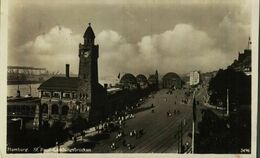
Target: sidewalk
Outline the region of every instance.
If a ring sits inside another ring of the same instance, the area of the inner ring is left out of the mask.
[[[98,133],[95,129],[95,127],[92,127],[88,129],[83,131],[84,132],[84,136],[83,136],[79,133],[74,135],[76,136],[76,139],[78,141],[83,141],[87,139],[82,138],[85,137],[92,136]],[[69,146],[71,146],[74,142],[74,140],[69,140],[64,143],[60,145],[60,152],[65,152],[69,150]],[[47,153],[58,153],[58,147],[56,146],[51,148],[45,149],[44,148],[44,152]]]

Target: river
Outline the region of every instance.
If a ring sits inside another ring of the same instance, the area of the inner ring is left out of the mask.
[[[39,84],[21,84],[20,86],[19,84],[19,89],[22,97],[23,96],[28,95],[30,92],[30,85],[31,87],[31,95],[34,97],[38,97],[39,95],[38,96],[38,92],[37,88],[41,85]],[[7,88],[7,96],[16,96],[18,88],[18,85],[8,85]]]

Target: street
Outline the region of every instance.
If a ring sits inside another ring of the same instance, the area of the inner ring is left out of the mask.
[[[182,129],[183,137],[183,144],[187,142],[191,145],[191,140],[188,136],[188,133],[191,133],[192,129],[192,103],[190,100],[190,104],[184,104],[181,102],[184,97],[184,90],[176,90],[171,94],[165,94],[169,90],[164,89],[157,92],[154,96],[154,98],[150,97],[145,102],[141,107],[150,107],[152,103],[155,107],[153,108],[154,112],[152,114],[152,109],[150,109],[136,113],[134,119],[127,120],[124,129],[124,133],[127,135],[122,139],[125,139],[127,143],[134,145],[134,149],[130,150],[122,145],[122,141],[117,142],[118,149],[114,150],[111,150],[110,146],[115,139],[117,132],[112,133],[109,139],[102,140],[98,142],[92,152],[102,152],[109,152],[124,153],[128,152],[141,153],[178,153],[178,131],[182,122],[184,128]],[[138,138],[129,136],[129,132],[135,130],[139,130],[144,129],[144,135]],[[178,113],[174,114],[174,110],[179,110],[179,115]],[[167,116],[167,112],[169,112],[173,115]]]

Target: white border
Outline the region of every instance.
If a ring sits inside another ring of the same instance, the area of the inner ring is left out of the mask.
[[[30,156],[37,157],[55,157],[60,156],[65,157],[75,157],[73,156],[82,157],[102,157],[106,158],[117,157],[144,157],[155,158],[160,157],[164,158],[169,157],[181,157],[188,158],[193,157],[206,158],[210,157],[212,158],[219,157],[223,158],[232,157],[242,157],[240,158],[249,157],[256,157],[257,125],[257,117],[258,83],[258,46],[259,24],[259,0],[251,0],[252,4],[252,17],[251,22],[252,31],[251,35],[252,43],[252,118],[252,139],[251,154],[216,154],[202,154],[204,155],[196,154],[193,155],[189,154],[184,155],[172,154],[86,154],[58,154],[60,155],[48,153],[42,154],[6,154],[6,107],[7,103],[6,99],[7,93],[7,54],[8,36],[7,32],[8,28],[8,0],[1,0],[1,31],[0,38],[1,42],[0,45],[1,49],[0,54],[0,77],[1,75],[0,82],[0,104],[1,108],[0,113],[0,125],[1,129],[0,134],[0,157],[32,157]],[[109,3],[109,1],[105,0],[105,3]]]

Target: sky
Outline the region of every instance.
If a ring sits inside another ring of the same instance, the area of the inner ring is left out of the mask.
[[[8,7],[8,65],[32,66],[37,67],[45,67],[51,72],[65,73],[65,64],[70,64],[71,73],[78,74],[78,67],[79,63],[78,52],[79,43],[83,43],[83,35],[90,21],[96,36],[95,42],[99,45],[99,57],[98,61],[99,73],[99,80],[102,82],[114,82],[118,74],[131,73],[135,75],[140,74],[148,75],[154,73],[158,69],[160,77],[168,72],[175,72],[179,74],[185,74],[196,69],[205,72],[217,70],[221,68],[225,68],[233,62],[237,57],[239,51],[243,51],[247,46],[248,40],[251,30],[251,7],[250,1],[244,0],[232,0],[227,2],[223,0],[192,0],[188,1],[180,0],[107,0],[102,1],[90,0],[77,0],[73,1],[57,0],[33,1],[35,0],[10,0]]]

